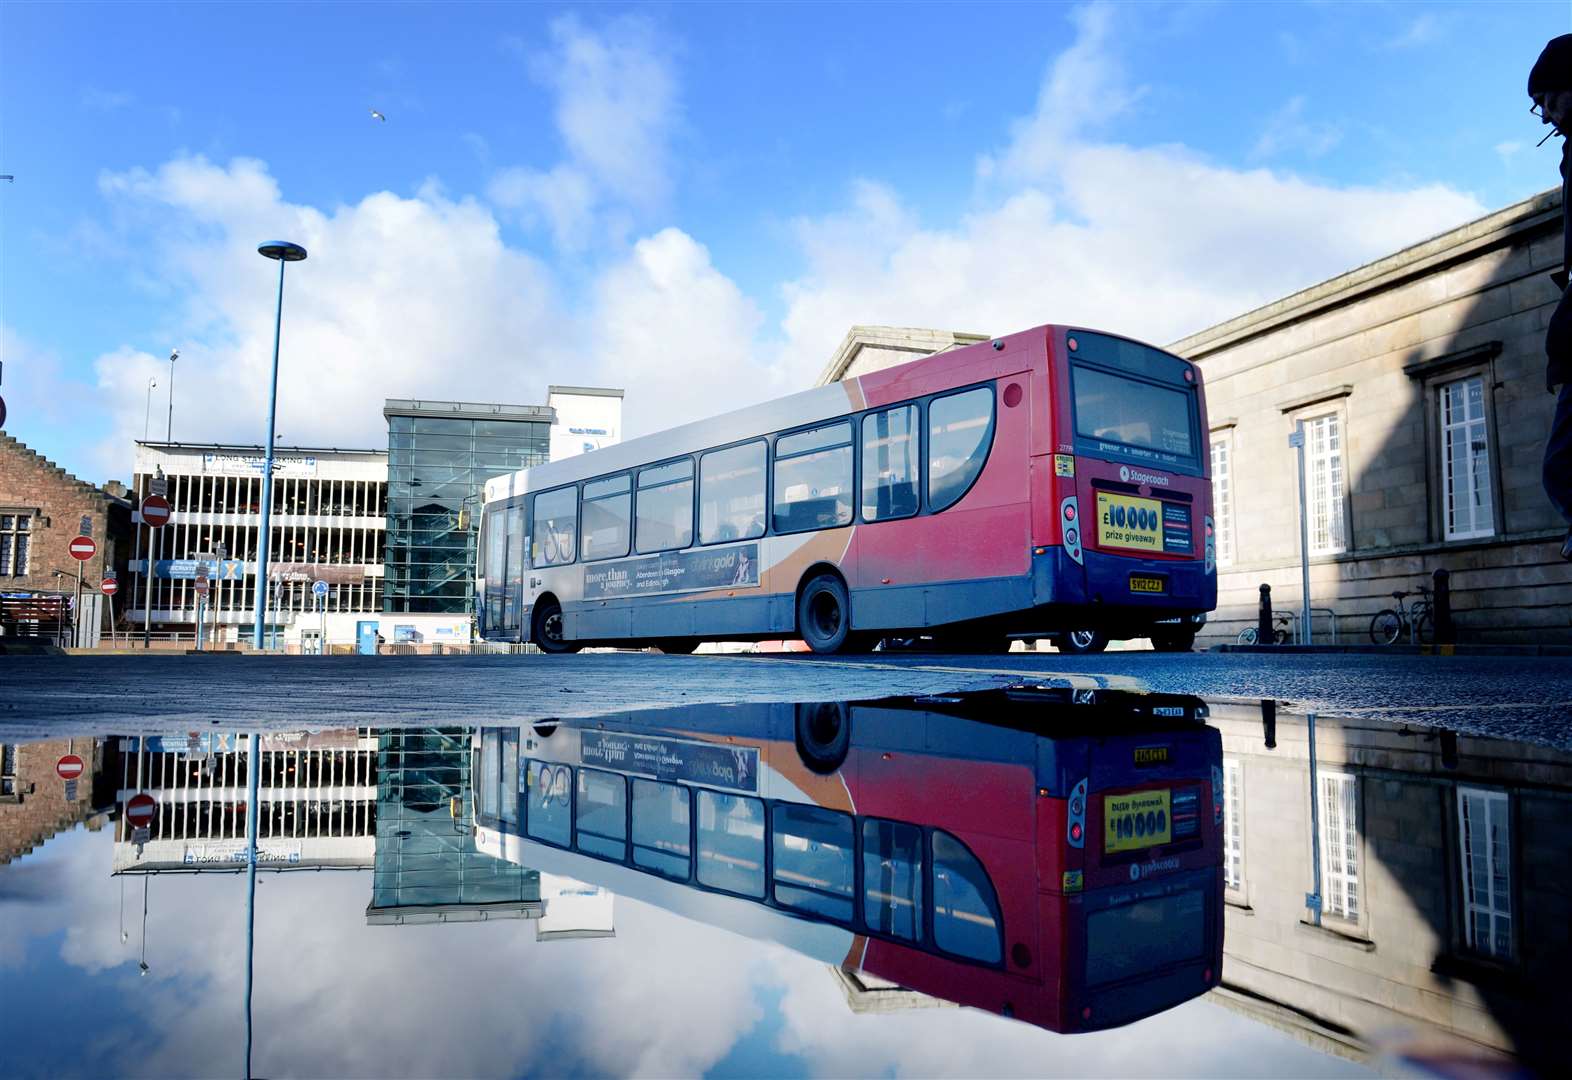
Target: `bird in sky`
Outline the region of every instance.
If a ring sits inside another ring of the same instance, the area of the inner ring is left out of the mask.
[[[369,111],[372,118],[380,122],[386,122],[386,116],[374,108]]]

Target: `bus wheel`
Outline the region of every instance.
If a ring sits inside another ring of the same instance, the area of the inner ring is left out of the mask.
[[[810,770],[823,775],[834,773],[842,766],[850,750],[851,722],[845,706],[839,702],[798,704],[796,708],[795,729],[795,740],[801,759]]]
[[[696,639],[662,639],[656,642],[656,647],[663,653],[669,655],[690,655],[695,651],[700,642]]]
[[[798,632],[814,653],[836,653],[846,650],[850,638],[850,605],[846,588],[839,578],[830,574],[821,574],[810,581],[799,596],[797,611]]]
[[[531,639],[545,654],[561,654],[579,651],[577,644],[564,640],[561,606],[555,602],[549,601],[545,604],[536,606],[533,617]]]
[[[1178,631],[1165,630],[1152,632],[1150,639],[1154,650],[1160,652],[1188,652],[1192,651],[1196,635],[1195,630],[1184,630]]]
[[[1108,634],[1099,630],[1073,630],[1060,635],[1055,642],[1057,649],[1062,653],[1078,655],[1100,653],[1105,650],[1109,642]]]

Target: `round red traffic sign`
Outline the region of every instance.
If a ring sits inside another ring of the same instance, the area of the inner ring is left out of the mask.
[[[101,591],[108,596],[113,596],[118,590],[118,582],[116,578],[110,577],[105,577],[101,583]]]
[[[85,769],[83,760],[80,756],[73,754],[68,754],[59,758],[56,765],[57,774],[64,780],[73,780],[79,777]]]
[[[80,561],[90,560],[97,552],[96,542],[91,537],[79,536],[72,539],[69,546],[69,552],[72,557]]]
[[[152,820],[156,807],[156,803],[153,797],[145,793],[139,793],[131,798],[126,804],[125,815],[129,823],[135,827],[142,827],[148,825]]]
[[[171,514],[171,506],[165,497],[157,495],[148,495],[141,504],[141,514],[144,522],[152,527],[161,527],[169,521]]]

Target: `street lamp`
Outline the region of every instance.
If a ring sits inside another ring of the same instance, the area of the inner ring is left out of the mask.
[[[260,651],[263,646],[266,606],[271,506],[271,495],[279,347],[285,263],[307,259],[307,250],[300,245],[284,241],[273,241],[260,244],[258,250],[262,256],[279,261],[279,278],[275,324],[275,337],[270,384],[270,395],[263,479],[261,528],[258,547],[257,582],[255,593],[253,647]]]
[[[172,423],[173,391],[175,363],[179,355],[178,350],[172,350],[169,358],[170,366],[170,377],[168,391],[168,415],[166,431],[166,442],[172,442]]]
[[[151,395],[153,390],[156,386],[156,378],[149,378],[147,386],[147,393],[144,424],[144,442],[148,441],[149,436],[150,422]]]

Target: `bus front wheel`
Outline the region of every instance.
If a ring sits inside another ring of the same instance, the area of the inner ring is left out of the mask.
[[[1054,641],[1059,652],[1078,655],[1100,653],[1105,650],[1110,640],[1107,634],[1099,630],[1074,630],[1063,633]]]
[[[798,599],[797,620],[799,634],[813,652],[824,654],[847,651],[854,643],[850,627],[850,604],[846,586],[838,577],[830,574],[822,574],[812,579],[803,589]]]
[[[578,651],[579,646],[563,637],[563,619],[560,605],[552,600],[545,604],[536,606],[532,620],[531,640],[546,654],[563,654]]]

